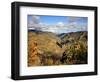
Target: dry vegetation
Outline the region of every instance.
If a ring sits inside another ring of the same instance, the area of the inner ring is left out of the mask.
[[[67,34],[63,34],[63,38],[61,34],[59,37],[53,33],[45,32],[28,32],[28,66],[39,66],[56,65],[60,65],[81,64],[87,64],[87,32],[71,33]]]

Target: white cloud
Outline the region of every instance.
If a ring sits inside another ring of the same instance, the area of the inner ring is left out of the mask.
[[[30,20],[28,20],[28,28],[31,29],[39,30],[44,31],[58,33],[66,33],[70,32],[83,31],[87,31],[87,25],[83,24],[79,24],[75,21],[78,20],[80,19],[77,17],[70,17],[70,23],[66,24],[65,24],[62,22],[58,22],[57,24],[53,25],[48,25],[44,24],[41,22],[40,21],[40,17],[38,16],[32,16],[32,19]]]
[[[31,17],[34,19],[35,19],[39,20],[40,18],[40,16],[35,15]]]
[[[75,24],[77,25],[73,24],[75,25],[68,24],[70,25],[59,26],[53,25],[43,25],[36,27],[38,25],[35,26],[34,24],[34,28],[37,30],[45,31],[49,32],[60,33],[66,33],[70,32],[83,31],[87,31],[87,26],[85,25],[81,25]]]
[[[28,25],[40,24],[39,23],[40,21],[40,17],[38,16],[31,16],[31,19],[28,19]]]
[[[69,17],[69,21],[68,19],[69,22],[74,22],[81,19],[81,17]]]
[[[32,29],[37,29],[37,30],[41,29],[40,20],[40,16],[31,16],[31,19],[28,20],[28,28],[30,29],[34,28]]]
[[[62,22],[58,22],[57,25],[62,26],[65,24]]]
[[[40,20],[40,17],[38,16],[32,16],[33,25],[34,24],[39,24]]]

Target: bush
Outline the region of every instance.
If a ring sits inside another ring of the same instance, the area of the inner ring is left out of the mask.
[[[81,41],[76,41],[78,42],[75,42],[71,44],[68,44],[67,47],[66,45],[65,56],[63,57],[64,61],[63,59],[64,63],[69,64],[74,64],[87,63],[87,44],[86,43]],[[64,58],[65,58],[66,59],[64,59]]]

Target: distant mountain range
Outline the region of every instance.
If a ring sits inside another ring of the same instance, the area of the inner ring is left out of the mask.
[[[41,25],[35,26],[37,25],[31,26],[30,27],[29,25],[28,30],[38,30],[46,32],[53,32],[58,34],[63,33],[67,33],[81,31],[87,31],[87,25],[74,23],[73,24],[59,25]]]
[[[87,34],[87,31],[79,31],[75,32],[65,33],[58,34],[58,38],[59,37],[62,39],[66,37],[67,36],[72,36],[76,38],[76,37],[80,37],[83,33],[86,34]]]

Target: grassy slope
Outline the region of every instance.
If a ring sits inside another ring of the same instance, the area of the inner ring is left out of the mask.
[[[73,64],[77,62],[75,62],[77,59],[74,58],[73,60],[75,60],[73,63],[72,60],[72,58],[68,60],[69,55],[72,56],[74,55],[72,54],[76,54],[76,55],[79,53],[73,53],[73,51],[76,51],[74,47],[74,46],[81,45],[82,45],[82,49],[83,47],[83,44],[85,44],[85,47],[87,46],[87,32],[80,32],[72,33],[64,34],[59,37],[57,35],[53,33],[49,32],[29,32],[28,35],[29,33],[28,38],[28,66],[47,65],[54,65],[69,64]],[[77,52],[80,52],[79,50],[81,50],[81,49],[80,47]],[[83,61],[82,61],[81,63],[87,63]],[[71,49],[69,48],[73,48],[73,50]],[[64,54],[65,52],[65,56],[63,56]],[[60,38],[62,36],[64,37]],[[67,52],[70,51],[70,53]],[[80,64],[80,60],[77,61],[79,61]],[[86,49],[88,48],[86,48],[84,48]],[[81,53],[82,52],[83,52],[82,50]],[[85,61],[87,61],[86,59]]]

